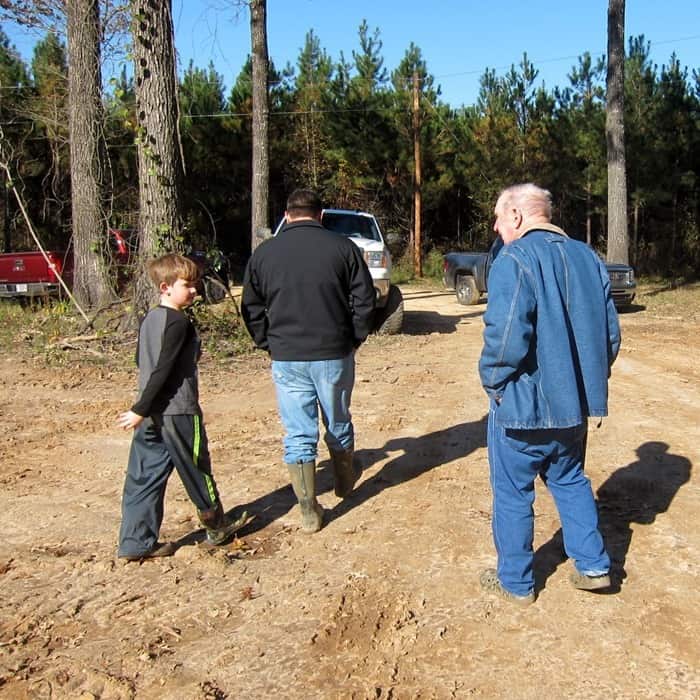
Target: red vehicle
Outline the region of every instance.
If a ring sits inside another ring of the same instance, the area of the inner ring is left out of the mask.
[[[72,287],[73,257],[71,249],[67,253],[51,251],[47,252],[48,262],[41,252],[37,251],[6,253],[0,255],[0,298],[27,298],[57,296],[62,292],[56,273],[60,274],[68,286]],[[132,254],[126,232],[113,229],[109,231],[113,257],[119,271],[127,270]]]
[[[61,289],[56,273],[60,274],[69,287],[72,283],[73,261],[72,250],[67,253],[47,252],[48,261],[39,251],[0,254],[0,298],[11,298],[26,299],[47,297],[60,295]],[[197,263],[201,271],[200,293],[209,304],[221,301],[228,293],[228,277],[225,266],[214,267],[205,253],[193,252],[188,256]],[[120,288],[127,284],[132,272],[131,267],[135,259],[134,239],[132,230],[109,229],[110,246]]]
[[[47,252],[48,261],[41,252],[37,251],[28,252],[6,253],[0,254],[0,298],[27,298],[49,296],[54,296],[60,293],[60,285],[56,273],[60,274],[69,285],[72,274],[72,256],[66,256],[62,253],[56,252]]]
[[[221,258],[216,266],[206,253],[201,251],[193,251],[187,256],[196,263],[200,271],[200,280],[198,286],[198,293],[208,303],[216,303],[221,301],[228,295],[228,283],[229,279],[226,258]],[[135,229],[110,229],[109,233],[111,252],[117,266],[118,283],[120,287],[127,283],[132,271],[131,266],[136,258]]]

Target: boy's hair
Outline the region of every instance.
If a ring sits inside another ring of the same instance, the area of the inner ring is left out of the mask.
[[[178,278],[194,283],[198,281],[200,276],[200,272],[196,263],[192,260],[179,254],[170,253],[147,262],[147,270],[151,280],[158,288],[162,282],[168,285],[174,284]]]

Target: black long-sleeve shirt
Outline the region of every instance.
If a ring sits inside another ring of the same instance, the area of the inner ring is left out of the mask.
[[[197,364],[200,352],[200,342],[194,326],[184,312],[160,305],[150,310],[143,319],[139,331],[136,359],[139,370],[139,397],[131,410],[140,416],[151,416],[155,414],[178,415],[199,415]]]
[[[259,245],[248,263],[244,278],[242,312],[245,324],[258,347],[269,350],[273,360],[304,361],[342,358],[365,340],[370,331],[375,301],[375,294],[371,276],[359,248],[345,237],[329,231],[316,221],[311,219],[289,223],[274,237]]]

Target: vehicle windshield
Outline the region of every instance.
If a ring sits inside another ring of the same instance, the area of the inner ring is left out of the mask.
[[[348,237],[360,237],[376,241],[381,241],[381,238],[373,220],[370,217],[347,213],[329,212],[324,212],[322,218],[322,224],[325,228]]]

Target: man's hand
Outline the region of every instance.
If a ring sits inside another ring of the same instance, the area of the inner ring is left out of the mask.
[[[119,414],[117,421],[117,426],[125,430],[134,429],[140,425],[144,419],[144,417],[137,414],[130,410],[129,411]]]

